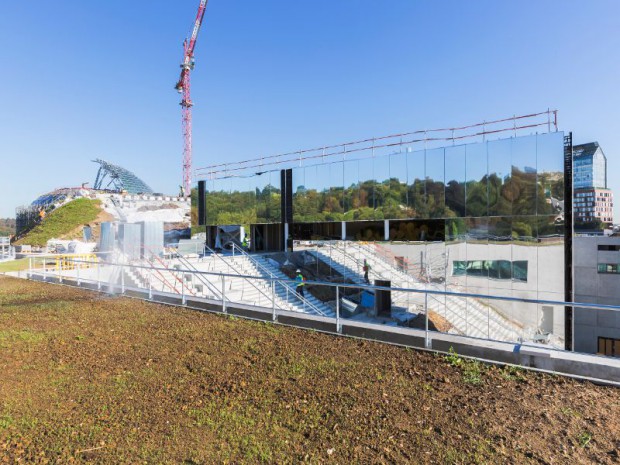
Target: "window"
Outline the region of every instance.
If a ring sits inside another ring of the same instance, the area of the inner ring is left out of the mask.
[[[598,340],[598,354],[603,355],[615,357],[620,357],[620,340],[618,339],[599,337]]]
[[[616,274],[620,273],[620,265],[618,264],[598,264],[598,273],[612,274]]]
[[[468,276],[487,277],[492,279],[509,280],[513,280],[527,282],[528,266],[528,261],[516,261],[512,262],[507,260],[502,260],[484,261],[480,260],[458,261],[454,260],[453,267],[452,276]]]
[[[601,251],[620,251],[620,245],[598,245],[598,250]]]

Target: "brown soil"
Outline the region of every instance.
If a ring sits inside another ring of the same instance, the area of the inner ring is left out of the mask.
[[[102,222],[106,222],[115,221],[114,216],[110,214],[103,210],[101,210],[96,219],[87,224],[91,226],[92,237],[91,241],[98,242],[100,237],[101,225]],[[73,239],[83,240],[83,230],[85,225],[80,225],[72,231],[61,238],[66,240]]]
[[[432,331],[439,331],[445,333],[449,332],[453,327],[451,323],[446,319],[437,313],[429,309],[429,329]],[[425,315],[420,313],[417,317],[407,322],[407,326],[411,328],[421,329],[425,329],[426,326]]]
[[[483,463],[608,464],[620,462],[620,402],[617,389],[528,371],[482,365],[454,355],[447,357],[387,345],[196,312],[123,298],[110,298],[76,289],[0,277],[0,463],[302,463]]]

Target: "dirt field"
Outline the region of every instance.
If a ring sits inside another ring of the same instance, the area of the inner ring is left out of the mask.
[[[514,369],[491,367],[467,361],[455,354],[448,358],[391,346],[190,311],[121,298],[112,298],[69,288],[0,277],[0,463],[183,463],[187,464],[242,463],[336,463],[340,464],[417,463],[589,463],[620,463],[620,392],[616,389]]]

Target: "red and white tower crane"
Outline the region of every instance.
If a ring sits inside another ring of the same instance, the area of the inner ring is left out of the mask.
[[[182,123],[184,140],[183,163],[183,192],[185,197],[189,197],[191,190],[192,166],[192,109],[193,104],[190,93],[191,88],[190,81],[190,74],[195,65],[194,52],[198,34],[203,20],[208,0],[201,0],[191,36],[188,41],[187,37],[183,43],[184,53],[184,57],[181,67],[181,72],[179,80],[174,88],[182,95],[180,104],[182,108]]]

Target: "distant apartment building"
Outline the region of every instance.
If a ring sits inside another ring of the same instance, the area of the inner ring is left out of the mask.
[[[573,146],[573,176],[574,198],[573,211],[575,224],[600,222],[609,225],[613,224],[613,192],[607,188],[607,159],[598,142]]]

